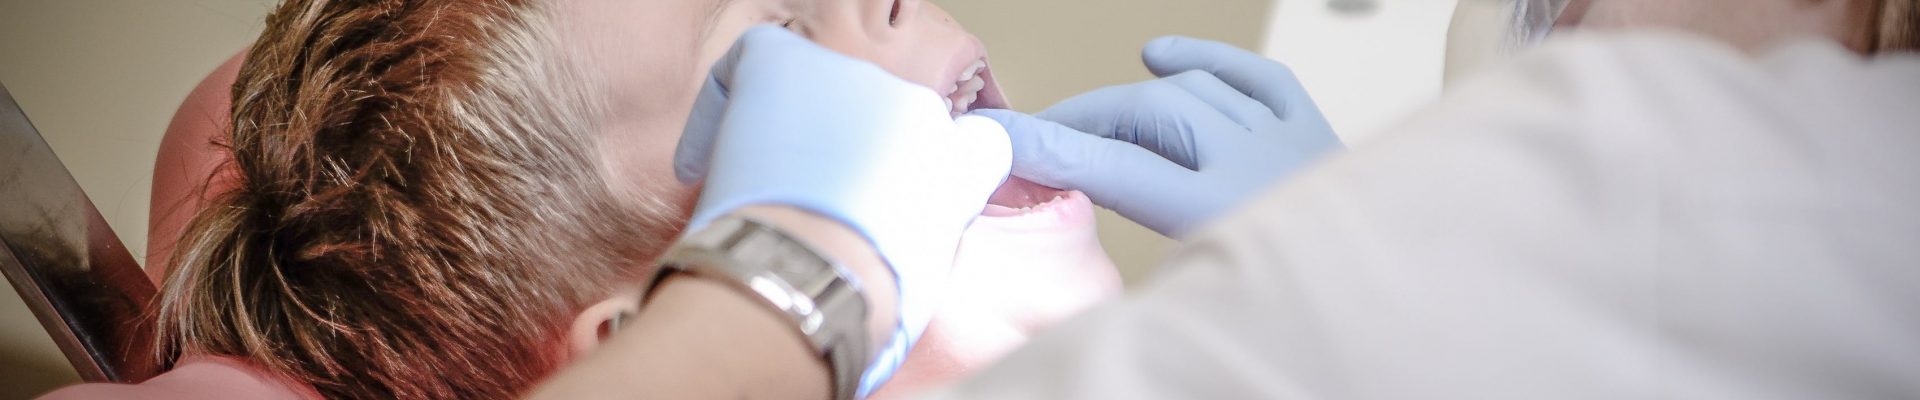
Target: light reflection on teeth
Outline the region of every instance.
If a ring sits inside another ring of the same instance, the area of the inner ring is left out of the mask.
[[[985,67],[985,61],[977,61],[964,70],[956,81],[966,81],[974,79],[977,75],[979,71]]]

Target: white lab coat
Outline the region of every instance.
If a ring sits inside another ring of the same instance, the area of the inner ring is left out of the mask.
[[[1475,399],[1761,399],[1920,398],[1920,58],[1905,55],[1867,62],[1830,44],[1806,42],[1755,57],[1700,39],[1670,33],[1565,39],[1460,88],[1392,133],[1305,172],[1205,230],[1168,261],[1149,286],[1060,326],[973,380],[936,397],[1006,399],[1470,398]]]

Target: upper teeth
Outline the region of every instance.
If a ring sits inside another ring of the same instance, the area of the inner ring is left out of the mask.
[[[982,61],[977,61],[962,71],[957,81],[960,82],[964,82],[975,78],[980,70],[984,68],[987,65]]]
[[[986,84],[983,77],[978,74],[987,66],[983,60],[974,63],[962,71],[958,77],[954,92],[949,94],[947,100],[953,115],[957,116],[966,112],[978,98],[979,92],[985,88]]]

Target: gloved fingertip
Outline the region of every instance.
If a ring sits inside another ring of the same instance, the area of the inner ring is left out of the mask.
[[[1221,75],[1224,65],[1242,61],[1248,58],[1266,60],[1261,56],[1247,52],[1239,47],[1228,43],[1211,40],[1179,36],[1169,36],[1154,40],[1142,52],[1143,63],[1156,76],[1164,77],[1192,70],[1203,70]]]
[[[682,184],[693,185],[704,178],[710,150],[709,143],[695,143],[701,142],[699,135],[708,135],[704,132],[686,132],[683,136],[674,153],[673,162],[676,179]]]
[[[1179,42],[1183,41],[1187,37],[1175,35],[1169,35],[1156,38],[1150,41],[1143,47],[1142,52],[1143,60],[1151,60],[1155,59],[1171,50],[1177,46]]]
[[[1175,35],[1158,37],[1150,41],[1142,48],[1141,57],[1143,63],[1155,76],[1164,76],[1174,74],[1183,71],[1170,70],[1173,59],[1179,58],[1180,50],[1191,38]]]
[[[703,177],[704,173],[685,163],[676,161],[675,166],[675,174],[677,181],[684,185],[693,185],[699,182]]]
[[[974,115],[963,115],[954,121],[960,129],[962,137],[956,138],[962,147],[971,150],[969,160],[976,163],[986,174],[1002,177],[1011,169],[1013,154],[1012,143],[1008,131],[1002,123],[991,118]]]

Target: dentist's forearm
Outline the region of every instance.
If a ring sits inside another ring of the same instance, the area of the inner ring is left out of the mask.
[[[831,396],[830,368],[789,321],[763,304],[764,300],[719,281],[679,273],[666,278],[653,292],[637,319],[589,355],[558,372],[528,397],[538,399],[653,398],[718,399],[825,399]],[[839,223],[788,207],[750,207],[734,212],[777,226],[852,269],[863,281],[873,313],[869,319],[874,338],[884,339],[892,330],[894,310],[892,277],[866,240]]]
[[[667,277],[636,320],[589,355],[553,376],[530,396],[534,399],[578,399],[651,398],[698,399],[827,399],[830,392],[829,369],[802,336],[792,333],[794,327],[754,299],[721,282],[684,275]]]

